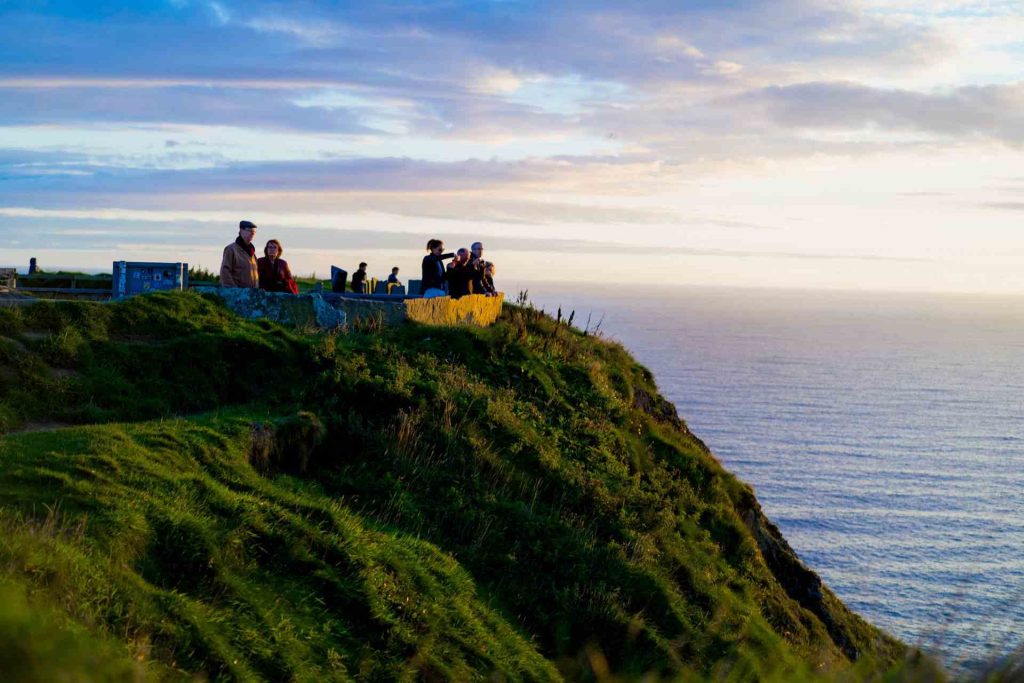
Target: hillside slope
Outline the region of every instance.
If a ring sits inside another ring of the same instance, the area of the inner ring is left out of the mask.
[[[329,336],[239,319],[197,294],[154,295],[117,304],[51,303],[0,311],[0,458],[0,591],[9,597],[0,606],[0,670],[24,672],[22,680],[51,680],[48,671],[88,671],[92,680],[189,680],[195,676],[229,680],[571,680],[648,675],[659,678],[810,679],[832,671],[880,671],[902,657],[903,646],[854,615],[806,568],[763,514],[751,489],[727,473],[657,392],[652,376],[619,346],[584,334],[531,309],[507,305],[500,321],[489,329],[363,328]]]

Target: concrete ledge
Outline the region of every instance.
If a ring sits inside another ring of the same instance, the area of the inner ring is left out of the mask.
[[[422,324],[446,326],[473,325],[484,327],[489,326],[495,322],[500,314],[504,296],[500,294],[496,296],[470,295],[455,299],[447,297],[408,299],[404,302],[409,319]]]
[[[385,325],[396,325],[408,320],[422,324],[441,326],[454,326],[465,325],[488,326],[494,323],[500,314],[504,295],[489,297],[481,295],[470,295],[455,299],[444,297],[426,299],[419,297],[392,297],[351,294],[325,294],[325,299],[345,312],[350,323],[360,320],[378,320]]]

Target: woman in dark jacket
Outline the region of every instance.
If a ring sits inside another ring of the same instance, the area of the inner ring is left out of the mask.
[[[257,267],[259,275],[259,285],[261,289],[270,292],[287,292],[293,294],[298,294],[297,285],[291,273],[287,262],[280,258],[283,253],[283,247],[277,239],[271,239],[265,245],[264,252],[265,256],[257,259]]]
[[[422,261],[421,290],[424,297],[444,296],[446,292],[445,285],[445,271],[443,260],[455,256],[451,253],[445,254],[443,241],[436,239],[430,239],[426,246],[428,253]]]

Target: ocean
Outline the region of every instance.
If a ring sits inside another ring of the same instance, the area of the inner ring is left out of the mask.
[[[764,508],[800,556],[856,612],[907,642],[940,656],[954,671],[970,670],[1022,644],[1024,624],[1024,298],[951,295],[754,290],[721,288],[627,287],[529,283],[529,300],[553,314],[560,305],[565,317],[574,309],[577,326],[600,324],[600,333],[624,344],[639,361],[653,371],[662,393],[677,405],[680,415],[730,470],[754,487]]]

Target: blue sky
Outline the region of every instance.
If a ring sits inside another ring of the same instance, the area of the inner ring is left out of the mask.
[[[6,263],[22,266],[34,255],[46,265],[104,268],[114,259],[185,260],[211,267],[242,216],[262,225],[261,237],[282,239],[295,270],[325,272],[330,264],[369,260],[383,274],[394,264],[414,270],[427,237],[438,236],[455,246],[479,236],[507,279],[607,280],[812,287],[1023,293],[1024,123],[1024,7],[1018,2],[888,0],[745,2],[401,2],[355,3],[174,0],[122,3],[0,2],[0,233],[6,241]]]

